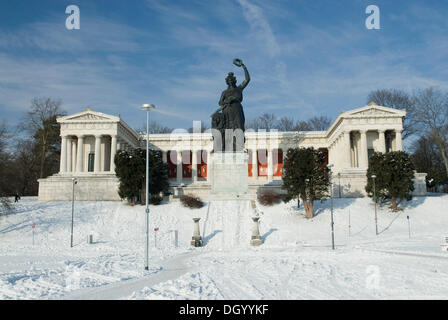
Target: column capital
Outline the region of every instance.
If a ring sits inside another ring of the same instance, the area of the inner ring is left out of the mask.
[[[102,134],[95,134],[95,136],[94,134],[95,138],[100,138],[104,135]]]
[[[79,135],[76,135],[79,140],[81,138],[82,139],[87,135],[81,134],[77,134]]]
[[[377,129],[378,133],[386,133],[384,132],[388,130],[384,129]]]
[[[362,134],[366,134],[368,130],[366,129],[359,129],[358,131]]]

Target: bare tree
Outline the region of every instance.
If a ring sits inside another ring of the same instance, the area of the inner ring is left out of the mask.
[[[448,174],[447,134],[448,128],[448,96],[439,90],[431,87],[424,90],[420,90],[416,95],[414,99],[415,103],[415,108],[414,113],[416,128],[418,130],[432,138],[439,149],[447,174]]]
[[[4,120],[0,125],[0,154],[4,152],[5,152],[6,143],[7,135],[7,130],[6,123]]]
[[[163,134],[170,133],[174,130],[173,129],[165,126],[155,121],[150,121],[149,128],[149,133],[152,134]],[[146,123],[143,124],[138,128],[135,129],[136,132],[142,132],[146,133],[147,129],[146,127]]]
[[[326,116],[320,116],[318,117],[316,116],[308,120],[308,124],[310,125],[312,131],[325,131],[330,127],[331,123],[331,119]]]
[[[258,117],[247,122],[245,126],[246,128],[255,130],[264,129],[268,131],[272,129],[277,129],[278,123],[277,119],[275,115],[271,113],[263,113],[262,115]]]
[[[246,128],[250,128],[255,130],[262,129],[270,130],[273,129],[277,129],[280,131],[324,131],[329,128],[331,123],[331,119],[326,116],[316,116],[306,121],[301,120],[294,123],[294,119],[290,117],[285,116],[279,119],[273,114],[265,113],[264,114],[252,120],[247,123]]]
[[[428,174],[426,179],[427,181],[428,187],[432,188],[438,185],[448,184],[448,175],[446,171],[440,151],[434,140],[430,137],[423,135],[417,140],[412,143],[411,148],[412,153],[411,158],[418,172],[424,172]]]
[[[414,107],[415,103],[414,98],[407,93],[401,90],[393,89],[381,89],[370,92],[367,99],[367,103],[374,102],[378,105],[400,110],[406,109],[407,115],[403,123],[403,131],[402,135],[404,139],[408,137],[416,132],[415,128]]]
[[[252,129],[256,131],[260,129],[261,127],[261,123],[259,117],[252,119],[248,121],[246,121],[245,125],[245,129]]]
[[[62,102],[60,100],[56,101],[49,98],[33,98],[31,101],[30,111],[27,112],[19,126],[19,129],[28,132],[32,138],[38,142],[40,146],[39,157],[40,155],[40,162],[39,177],[44,178],[47,174],[51,174],[53,172],[46,172],[46,169],[50,167],[49,163],[50,153],[55,154],[59,154],[60,146],[60,127],[56,120],[58,116],[66,115],[61,109]]]
[[[9,188],[9,193],[17,193],[21,195],[37,195],[38,191],[38,182],[40,170],[40,157],[36,157],[39,153],[41,146],[37,141],[28,139],[18,139],[15,145],[13,161],[10,166],[9,175],[9,179],[11,182]]]
[[[312,129],[310,125],[307,121],[297,121],[295,126],[295,130],[298,131],[312,131]]]
[[[8,168],[10,161],[10,155],[6,150],[8,135],[7,126],[4,120],[0,125],[0,216],[8,214],[12,209],[12,205],[8,197],[7,198],[8,192],[7,187],[10,182],[7,175],[9,171]]]
[[[6,192],[6,185],[8,184],[8,180],[6,177],[7,172],[8,172],[7,168],[8,162],[9,164],[10,157],[9,153],[6,151],[7,139],[7,131],[6,122],[3,121],[0,126],[0,196],[4,196]]]
[[[277,119],[275,115],[271,113],[263,113],[259,118],[261,129],[272,130],[270,129],[275,129],[277,124]]]
[[[294,119],[289,117],[284,116],[278,120],[277,127],[278,130],[281,131],[287,132],[288,131],[294,131],[295,129]]]

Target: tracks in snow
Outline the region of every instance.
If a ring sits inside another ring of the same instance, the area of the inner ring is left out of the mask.
[[[104,286],[93,288],[87,288],[74,291],[56,299],[75,300],[109,300],[128,299],[134,292],[138,292],[146,287],[150,288],[160,283],[176,279],[183,275],[193,268],[186,261],[199,254],[199,252],[188,252],[190,253],[183,254],[171,259],[162,265],[161,271],[155,273],[141,278],[130,280],[116,282]]]
[[[250,201],[238,200],[234,201],[213,201],[209,203],[207,214],[204,224],[203,230],[204,244],[206,248],[223,249],[234,247],[248,246],[250,241],[251,233],[251,217],[253,213],[253,210],[250,205]]]

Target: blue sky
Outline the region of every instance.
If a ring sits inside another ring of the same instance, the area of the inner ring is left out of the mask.
[[[245,90],[243,105],[247,119],[269,112],[302,120],[321,114],[335,119],[340,111],[365,106],[368,92],[380,88],[397,88],[409,91],[430,86],[448,90],[448,3],[444,1],[363,1],[359,0],[323,1],[299,0],[289,1],[229,0],[197,1],[125,1],[59,0],[45,1],[1,0],[0,8],[0,120],[5,119],[11,125],[15,124],[27,110],[33,97],[50,97],[63,100],[63,109],[70,113],[82,111],[88,106],[97,111],[119,115],[134,128],[144,124],[144,113],[138,109],[142,103],[154,103],[157,107],[151,118],[171,128],[189,128],[194,120],[209,121],[209,116],[216,109],[221,92],[225,87],[224,77],[232,70],[240,83],[243,79],[243,71],[232,64],[233,58],[242,58],[253,79]],[[365,29],[366,7],[371,4],[378,5],[381,13],[381,30]],[[72,4],[78,5],[81,13],[81,30],[67,30],[65,8]]]

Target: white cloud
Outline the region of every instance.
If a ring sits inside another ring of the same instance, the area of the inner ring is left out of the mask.
[[[248,0],[237,0],[242,7],[244,16],[248,22],[254,35],[258,38],[258,40],[264,42],[270,56],[273,57],[279,54],[280,48],[275,37],[270,25],[265,17],[262,9],[258,6],[249,2]]]
[[[80,30],[67,30],[64,24],[56,22],[37,22],[28,24],[13,32],[5,31],[0,34],[0,48],[7,49],[37,49],[45,51],[64,52],[87,52],[102,51],[113,52],[134,51],[141,50],[140,40],[147,38],[147,34],[135,28],[100,18],[90,19],[84,18],[82,26]]]

